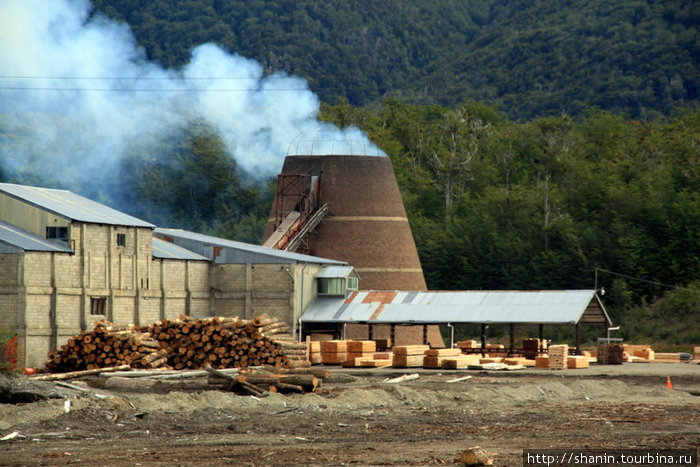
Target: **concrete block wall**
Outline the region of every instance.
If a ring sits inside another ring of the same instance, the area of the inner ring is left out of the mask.
[[[142,296],[138,299],[138,318],[139,316],[138,324],[145,326],[161,320],[161,299],[159,294],[151,296],[150,295]]]
[[[185,294],[180,294],[174,295],[167,295],[164,299],[164,317],[171,320],[179,318],[180,315],[187,314],[186,303],[186,298]]]
[[[0,293],[0,333],[11,331],[17,332],[20,325],[19,297],[16,290],[12,293]]]
[[[23,282],[28,287],[52,287],[52,255],[49,253],[31,253],[29,254],[25,254],[24,261],[24,273]]]
[[[209,293],[210,285],[209,287],[210,280],[209,276],[210,264],[209,262],[201,261],[191,261],[187,263],[188,275],[188,289],[191,291],[204,292]]]
[[[163,277],[161,277],[161,285],[163,290],[168,291],[180,291],[185,290],[186,278],[186,261],[164,260],[163,271]]]
[[[0,254],[0,287],[12,287],[20,285],[20,267],[23,255],[19,254]]]
[[[81,262],[82,256],[78,255],[58,254],[53,255],[54,267],[56,273],[53,279],[54,282],[57,287],[67,287],[78,288],[82,286],[82,266]]]

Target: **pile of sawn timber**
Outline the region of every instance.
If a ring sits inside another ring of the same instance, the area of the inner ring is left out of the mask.
[[[309,366],[306,344],[296,342],[291,338],[289,326],[280,320],[264,315],[248,320],[235,317],[216,317],[199,319],[183,316],[174,320],[165,319],[147,326],[118,326],[104,320],[97,322],[92,331],[85,331],[73,337],[59,350],[49,353],[49,358],[45,365],[45,370],[51,373],[129,365],[133,368],[145,368],[200,369],[208,365],[213,368],[238,368],[265,365],[281,368]]]

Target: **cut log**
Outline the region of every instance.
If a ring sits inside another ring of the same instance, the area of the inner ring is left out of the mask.
[[[45,381],[62,380],[97,374],[116,371],[124,371],[129,369],[131,367],[128,365],[124,365],[120,366],[107,368],[100,368],[89,370],[78,371],[65,373],[51,374],[42,375],[34,377],[31,379]]]

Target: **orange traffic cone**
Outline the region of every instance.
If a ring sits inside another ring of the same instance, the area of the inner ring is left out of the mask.
[[[667,376],[666,383],[667,388],[669,389],[673,389],[673,387],[671,381],[670,376]]]

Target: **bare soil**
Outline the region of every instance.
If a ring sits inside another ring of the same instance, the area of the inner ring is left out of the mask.
[[[420,379],[399,384],[386,384],[385,379],[407,373],[401,370],[349,370],[331,367],[332,377],[323,384],[323,394],[286,395],[272,394],[263,399],[216,391],[159,394],[114,392],[94,389],[81,393],[50,383],[54,398],[31,402],[0,404],[0,438],[10,435],[11,439],[0,441],[0,465],[146,465],[179,466],[204,465],[266,466],[393,465],[455,465],[462,450],[478,445],[493,453],[496,465],[508,466],[521,465],[522,449],[647,448],[697,448],[700,444],[699,397],[689,393],[700,390],[700,365],[628,364],[567,371],[530,370],[517,372],[438,371],[419,370]],[[446,381],[468,375],[473,378],[453,384]],[[671,376],[674,391],[666,387],[666,376]],[[66,400],[70,400],[70,412],[65,411]]]

